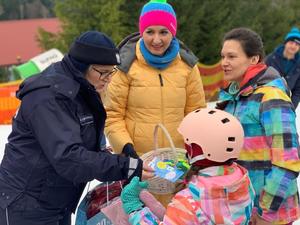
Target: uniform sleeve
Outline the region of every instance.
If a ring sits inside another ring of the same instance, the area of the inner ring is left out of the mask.
[[[179,194],[176,194],[171,203],[167,206],[165,217],[164,215],[163,221],[159,221],[159,219],[152,213],[148,207],[142,209],[131,214],[129,220],[130,224],[135,225],[156,225],[160,224],[171,225],[196,224],[199,224],[199,221],[201,221],[201,213],[198,213],[199,218],[196,217],[195,211],[191,203],[193,201],[186,196]]]
[[[107,92],[106,93],[105,106],[107,114],[105,133],[113,149],[117,153],[121,153],[124,145],[128,143],[134,144],[127,130],[125,121],[125,117],[129,87],[129,83],[127,75],[120,71],[118,71],[113,77],[111,82],[108,86]]]
[[[206,107],[205,97],[205,93],[204,93],[202,81],[201,79],[199,70],[197,65],[195,65],[192,70],[188,78],[188,80],[186,90],[187,95],[186,98],[187,100],[185,108],[185,115],[199,108],[203,108]]]
[[[260,199],[260,204],[264,212],[263,212],[262,216],[266,213],[272,213],[272,211],[277,211],[283,202],[297,193],[297,184],[296,179],[300,170],[299,149],[298,137],[295,120],[295,113],[291,104],[290,99],[283,91],[270,87],[269,88],[270,90],[264,95],[260,110],[260,119],[265,131],[265,134],[271,150],[270,154],[272,166],[271,170],[266,178],[266,183],[262,191]]]
[[[58,174],[66,179],[76,183],[86,182],[95,179],[102,181],[112,181],[127,179],[135,175],[140,176],[142,169],[142,162],[138,160],[111,154],[104,152],[96,152],[95,149],[86,149],[81,138],[80,126],[78,121],[67,101],[63,100],[53,99],[45,101],[34,108],[28,118],[28,123],[43,151],[47,158]]]

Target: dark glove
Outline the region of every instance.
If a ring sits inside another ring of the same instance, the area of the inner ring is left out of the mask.
[[[124,153],[126,157],[130,157],[138,159],[139,157],[134,149],[133,145],[131,143],[127,143],[123,148],[122,153]]]

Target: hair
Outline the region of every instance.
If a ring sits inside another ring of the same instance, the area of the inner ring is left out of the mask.
[[[183,179],[183,182],[178,183],[175,188],[175,190],[173,194],[175,194],[180,191],[186,188],[189,181],[191,180],[192,176],[196,175],[198,174],[200,169],[202,169],[199,166],[191,165],[190,169],[188,170]]]
[[[250,29],[241,27],[242,28],[237,28],[233,29],[226,33],[223,39],[223,43],[228,40],[234,40],[238,41],[241,45],[243,50],[248,57],[257,56],[258,54],[259,58],[259,62],[263,61],[265,55],[263,43],[261,38],[257,33]]]

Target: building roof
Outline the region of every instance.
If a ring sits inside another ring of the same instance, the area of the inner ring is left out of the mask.
[[[0,66],[10,65],[15,64],[23,63],[43,52],[43,49],[40,48],[37,40],[38,32],[38,28],[42,28],[47,31],[54,33],[60,32],[60,21],[56,18],[47,18],[45,19],[38,19],[18,20],[0,21],[1,40],[0,43]]]

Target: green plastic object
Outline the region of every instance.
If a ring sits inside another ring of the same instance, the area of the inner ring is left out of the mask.
[[[18,66],[14,66],[13,65],[12,70],[15,76],[20,77],[22,79],[26,79],[26,78],[39,73],[40,71],[37,66],[36,66],[34,62],[30,61],[28,61],[28,62]]]
[[[156,3],[167,3],[167,0],[152,0],[149,2]]]

